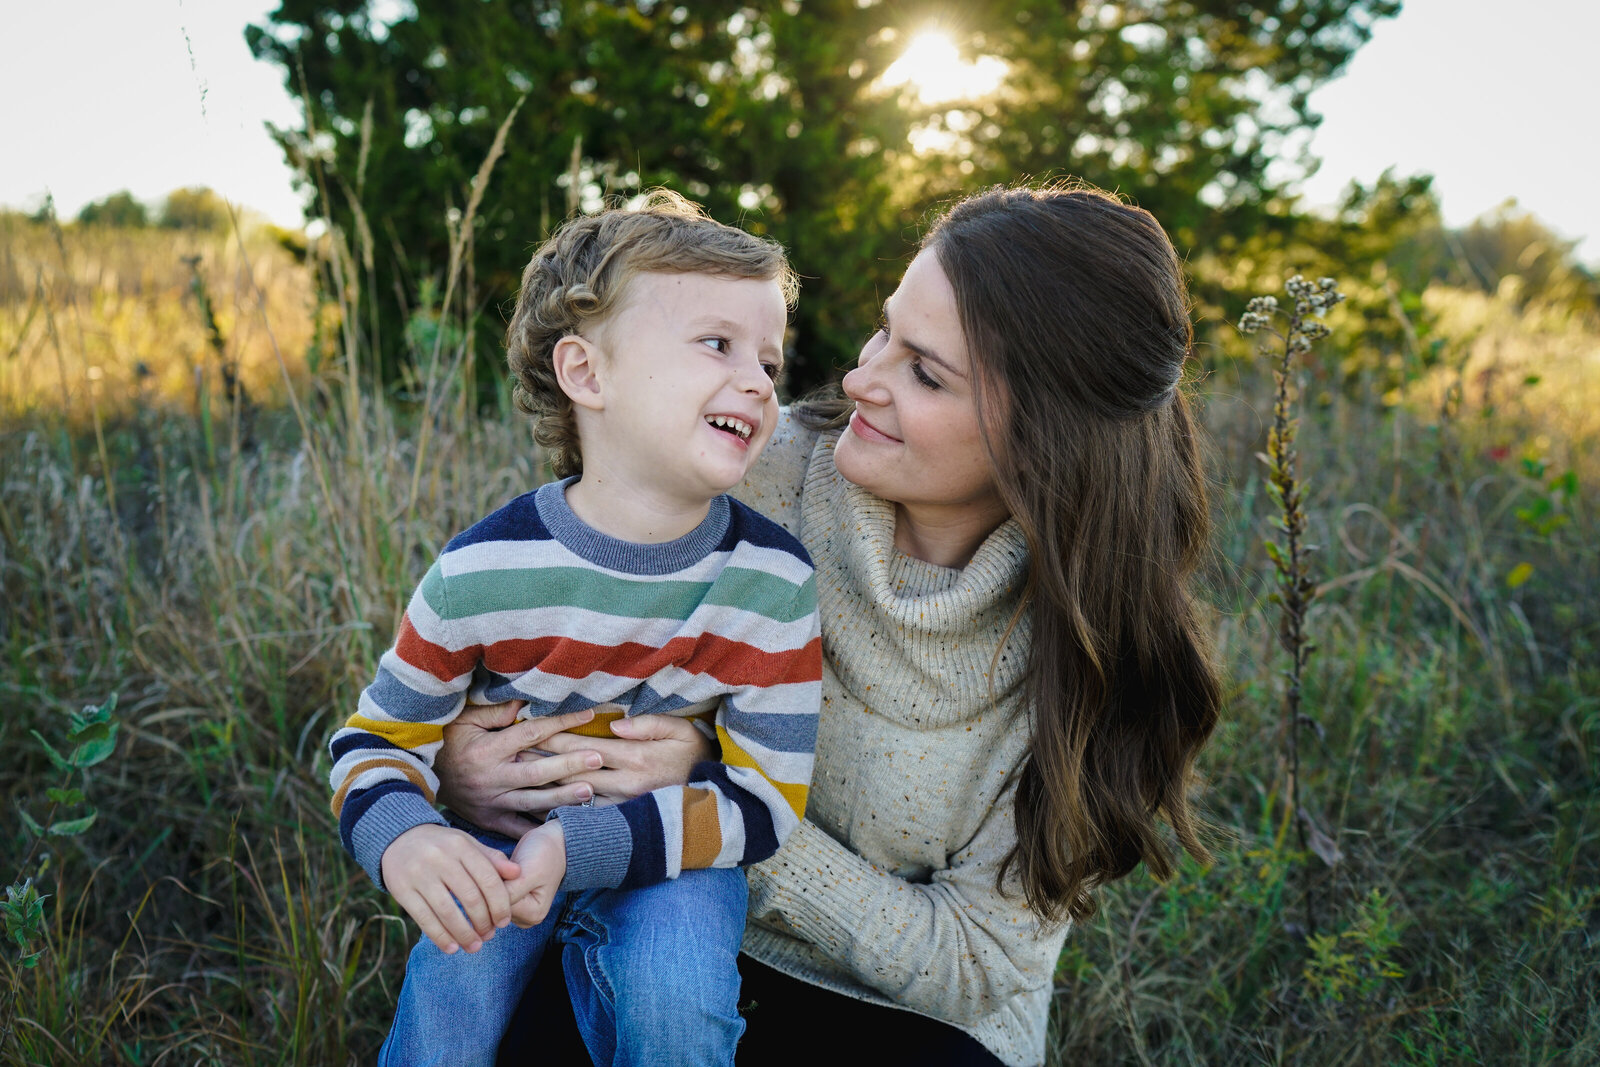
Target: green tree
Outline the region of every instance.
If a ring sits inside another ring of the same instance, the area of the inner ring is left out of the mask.
[[[316,215],[327,217],[355,246],[370,232],[372,273],[365,290],[388,303],[366,328],[390,375],[402,360],[404,310],[448,260],[448,224],[503,119],[523,100],[474,227],[468,307],[478,311],[509,299],[530,247],[572,208],[594,209],[602,194],[666,184],[701,200],[713,214],[775,237],[788,247],[805,284],[792,335],[795,385],[804,387],[853,355],[933,206],[997,180],[1072,175],[1123,191],[1157,212],[1185,248],[1229,229],[1264,225],[1293,169],[1269,168],[1315,120],[1305,102],[1312,89],[1340,69],[1397,0],[1190,0],[1184,3],[1019,0],[969,5],[812,0],[749,4],[718,0],[687,6],[639,0],[416,0],[390,22],[375,20],[366,0],[284,0],[264,25],[246,31],[254,54],[279,65],[307,108],[301,128],[277,131],[291,160],[306,166]],[[929,103],[912,86],[888,87],[882,77],[918,32],[932,26],[962,43],[965,59],[1005,64],[1003,83],[982,98]],[[492,352],[497,316],[480,343]]]
[[[231,213],[223,198],[207,187],[189,187],[175,190],[167,195],[157,221],[162,228],[225,231],[231,226]]]
[[[101,200],[89,203],[82,208],[77,217],[79,223],[87,225],[99,225],[124,228],[143,228],[149,224],[148,209],[128,191],[124,190],[112,194]]]
[[[1589,313],[1600,310],[1600,283],[1573,254],[1578,242],[1561,238],[1530,213],[1521,210],[1513,199],[1477,219],[1453,235],[1454,271],[1446,277],[1455,284],[1480,285],[1491,292],[1500,290],[1513,278],[1514,296],[1521,306],[1537,301]]]

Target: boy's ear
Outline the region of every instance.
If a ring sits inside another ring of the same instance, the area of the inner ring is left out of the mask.
[[[602,384],[597,372],[597,363],[600,354],[590,341],[576,334],[567,334],[557,341],[552,350],[552,362],[557,382],[562,390],[575,405],[593,410],[600,410],[604,408]]]

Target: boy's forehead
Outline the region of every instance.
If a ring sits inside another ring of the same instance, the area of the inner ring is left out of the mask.
[[[780,284],[777,278],[752,278],[702,272],[647,272],[641,271],[629,279],[615,307],[618,314],[630,308],[644,309],[649,307],[677,318],[695,318],[706,315],[728,318],[744,318],[751,314],[766,311],[770,296],[775,300],[782,316],[787,317]]]

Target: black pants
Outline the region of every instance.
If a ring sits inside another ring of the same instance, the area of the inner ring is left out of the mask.
[[[798,981],[742,955],[738,958],[742,982],[740,1001],[748,1026],[737,1050],[738,1063],[755,1067],[796,1063],[870,1063],[877,1067],[992,1067],[1002,1062],[968,1034],[948,1025],[910,1012],[874,1005]],[[498,1067],[521,1067],[532,1064],[579,1065],[590,1062],[573,1018],[558,953],[546,953],[499,1050]]]

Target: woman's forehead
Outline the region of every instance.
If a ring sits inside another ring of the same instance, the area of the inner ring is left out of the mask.
[[[971,365],[954,289],[932,249],[925,249],[916,256],[908,267],[898,287],[885,303],[885,315],[897,340],[923,357],[946,366],[951,372],[966,376]]]

